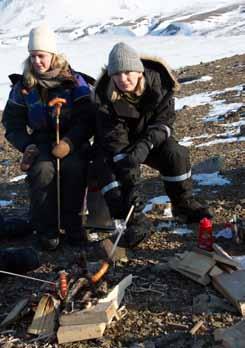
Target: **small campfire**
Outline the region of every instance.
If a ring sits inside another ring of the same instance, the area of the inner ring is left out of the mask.
[[[59,344],[102,337],[106,327],[114,318],[119,319],[121,310],[119,307],[124,296],[125,290],[132,282],[132,275],[130,275],[120,281],[111,292],[100,290],[103,283],[101,279],[105,272],[100,272],[103,267],[103,263],[98,272],[91,276],[88,272],[86,268],[77,269],[73,272],[68,273],[64,270],[59,272],[56,282],[44,282],[49,284],[49,290],[42,294],[39,299],[31,325],[27,329],[27,333],[37,337],[31,341],[41,340],[52,341],[57,333],[57,339]],[[29,299],[23,299],[16,305],[3,321],[0,326],[4,327],[16,320],[27,307],[34,307]],[[80,258],[84,260],[83,253]]]

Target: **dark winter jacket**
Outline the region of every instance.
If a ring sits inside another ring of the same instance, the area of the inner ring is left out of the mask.
[[[56,131],[55,118],[52,114],[53,108],[48,106],[49,101],[56,97],[65,98],[67,103],[62,106],[60,117],[60,137],[65,139],[70,145],[72,150],[77,149],[90,138],[93,134],[95,126],[95,109],[93,104],[90,99],[90,89],[87,81],[87,76],[80,73],[72,72],[74,77],[74,83],[64,81],[61,86],[54,88],[44,89],[37,85],[27,92],[23,85],[23,79],[21,75],[9,75],[14,85],[10,93],[9,98],[3,113],[3,124],[6,129],[6,137],[12,145],[23,153],[25,149],[29,144],[54,144],[56,137]]]
[[[144,66],[145,89],[137,105],[129,102],[124,98],[112,100],[112,95],[114,86],[113,82],[105,70],[96,85],[95,92],[95,100],[98,106],[97,123],[98,139],[106,157],[109,158],[121,153],[129,153],[135,147],[141,148],[140,151],[149,152],[152,148],[157,147],[167,139],[172,132],[175,119],[174,100],[173,96],[174,92],[179,86],[176,80],[164,62],[160,60],[152,58],[141,58]],[[144,159],[147,156],[147,152],[142,157],[142,162],[139,158],[139,162],[143,163]]]

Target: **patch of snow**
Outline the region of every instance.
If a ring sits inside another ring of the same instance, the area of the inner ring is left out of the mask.
[[[185,137],[181,140],[178,142],[182,145],[187,147],[193,145],[193,140],[197,139],[208,138],[213,136],[211,135],[206,133],[198,136],[189,137],[191,136]]]
[[[181,98],[175,98],[175,107],[176,111],[180,110],[185,106],[191,107],[195,107],[201,105],[210,104],[212,100],[211,93],[205,92],[206,93],[201,93]]]
[[[208,76],[202,76],[201,78],[192,80],[193,81],[187,81],[180,84],[184,85],[193,84],[193,83],[198,82],[204,82],[212,80],[212,77],[207,75]]]
[[[175,234],[182,236],[184,235],[193,233],[193,230],[190,229],[186,227],[186,225],[181,226],[183,227],[178,227],[176,222],[174,221],[165,221],[160,223],[157,225],[157,229],[160,233],[162,229],[169,232]]]
[[[175,229],[171,231],[171,233],[176,234],[182,236],[184,235],[193,233],[193,230],[192,230],[188,228],[182,227],[178,227],[180,228],[175,228]]]
[[[12,200],[6,201],[8,200],[0,200],[0,207],[5,207],[10,205],[14,203],[13,202]]]
[[[218,139],[204,143],[202,143],[198,145],[195,146],[197,147],[201,147],[210,146],[218,144],[226,143],[241,142],[245,141],[245,136],[238,136],[234,137],[229,137],[225,139]]]
[[[230,182],[228,179],[222,178],[224,177],[217,172],[214,173],[206,174],[195,174],[192,176],[193,180],[197,181],[198,183],[198,185],[205,186],[223,186],[231,183]]]
[[[158,196],[153,198],[149,200],[143,210],[144,213],[146,213],[152,210],[154,204],[158,205],[163,204],[169,203],[170,201],[168,196],[164,195],[165,196]]]
[[[221,113],[223,116],[223,113],[226,109],[226,112],[231,111],[235,111],[240,108],[243,104],[242,103],[238,103],[224,104],[225,102],[224,100],[220,100],[214,101],[213,98],[217,95],[221,95],[226,93],[229,92],[237,91],[237,95],[240,95],[243,89],[243,85],[240,85],[229,88],[225,88],[224,90],[221,90],[196,94],[189,96],[181,98],[175,98],[175,106],[176,110],[180,110],[185,106],[192,107],[196,107],[196,106],[208,104],[215,105],[213,110],[207,115],[210,116],[214,116],[218,113]]]
[[[243,104],[244,103],[227,103],[225,102],[227,101],[223,100],[212,101],[212,109],[209,113],[208,115],[207,115],[203,118],[204,122],[215,122],[221,120],[223,120],[225,115],[230,112],[234,112],[238,110]]]
[[[26,178],[26,176],[28,175],[24,174],[13,178],[8,181],[10,182],[17,182]]]
[[[172,36],[177,35],[191,36],[192,34],[192,28],[190,24],[186,23],[177,22],[173,22],[169,24],[164,28],[159,27],[151,33],[154,35]]]

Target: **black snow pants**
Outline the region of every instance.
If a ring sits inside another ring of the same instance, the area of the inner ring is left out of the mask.
[[[152,150],[146,160],[145,164],[159,171],[163,179],[166,192],[170,199],[172,203],[177,203],[192,196],[192,190],[191,167],[189,153],[188,149],[180,144],[171,136],[169,139],[157,148]]]
[[[37,232],[48,237],[52,237],[57,236],[58,232],[57,199],[57,187],[56,164],[56,160],[51,154],[51,148],[48,146],[39,146],[40,154],[28,172],[28,181],[30,193],[30,203],[32,224],[36,228]],[[73,231],[81,228],[81,209],[83,202],[87,178],[87,174],[88,160],[78,152],[73,152],[60,161],[60,183],[61,205],[61,227],[65,229],[67,233],[72,233]]]
[[[173,137],[169,137],[167,141],[162,144],[157,148],[152,149],[148,156],[144,164],[145,164],[159,171],[162,176],[164,183],[166,192],[173,204],[177,203],[192,196],[192,190],[191,167],[190,163],[189,152],[187,148],[179,144]],[[97,163],[98,167],[97,172],[99,173],[98,178],[99,186],[109,208],[112,218],[124,218],[126,215],[128,207],[125,201],[125,191],[133,190],[138,181],[139,173],[138,168],[131,168],[122,172],[116,172],[111,164],[104,159],[100,159]]]

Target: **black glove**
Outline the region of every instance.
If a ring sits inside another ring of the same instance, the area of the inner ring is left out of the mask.
[[[135,185],[138,181],[140,176],[140,169],[139,165],[135,165],[130,162],[129,157],[127,154],[123,153],[122,154],[118,154],[113,157],[113,168],[117,178],[121,183],[123,185],[127,187],[131,187]]]
[[[146,132],[145,137],[149,143],[152,143],[154,147],[158,147],[161,143],[165,142],[169,136],[170,136],[171,132],[170,128],[164,125],[156,125],[154,126],[149,126]]]
[[[142,140],[142,141],[136,144],[135,146],[128,155],[128,161],[132,166],[136,166],[141,164],[144,163],[149,154],[150,150],[153,148],[153,144],[145,140]]]
[[[124,206],[126,210],[126,216],[132,205],[134,205],[134,213],[141,213],[144,208],[145,205],[138,191],[135,187],[132,188],[127,190],[123,190],[124,198]]]

